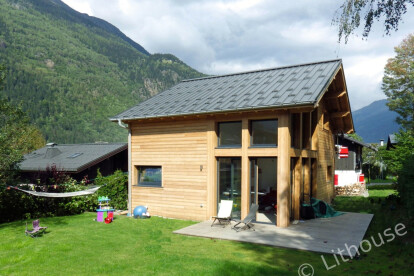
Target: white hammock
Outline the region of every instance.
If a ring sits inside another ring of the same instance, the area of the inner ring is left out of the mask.
[[[46,197],[60,198],[67,197],[81,196],[88,195],[95,193],[98,189],[102,187],[103,186],[93,186],[95,187],[85,190],[73,192],[59,193],[54,193],[40,192],[25,190],[15,187],[13,187],[13,188],[21,191],[35,196]]]

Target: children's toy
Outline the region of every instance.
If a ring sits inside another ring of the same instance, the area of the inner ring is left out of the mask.
[[[149,209],[145,206],[139,206],[135,207],[135,208],[133,212],[134,218],[149,218],[150,216],[148,210]]]
[[[43,233],[47,228],[48,227],[44,227],[40,226],[39,221],[40,220],[35,220],[32,222],[33,228],[32,230],[28,230],[27,223],[26,221],[26,228],[25,233],[26,235],[30,235],[33,238]]]
[[[97,208],[97,221],[99,222],[103,222],[108,223],[112,222],[113,218],[113,214],[114,210],[113,208],[109,206],[109,201],[111,200],[107,197],[103,196],[99,197],[98,196],[99,208],[98,210]]]

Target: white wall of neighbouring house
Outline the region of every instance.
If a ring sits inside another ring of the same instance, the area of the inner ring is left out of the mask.
[[[361,183],[359,181],[361,173],[363,173],[359,170],[355,171],[345,170],[335,170],[335,175],[337,175],[338,179],[338,185],[336,186],[343,186],[352,185],[357,183]]]

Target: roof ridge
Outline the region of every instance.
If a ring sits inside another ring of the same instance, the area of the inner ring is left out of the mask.
[[[183,82],[188,82],[201,80],[206,79],[211,79],[225,77],[240,75],[252,73],[256,73],[261,72],[276,70],[291,68],[305,66],[318,64],[327,63],[338,61],[342,62],[342,58],[339,58],[335,59],[322,61],[312,62],[300,64],[290,65],[277,67],[260,69],[256,70],[246,71],[242,72],[232,73],[220,75],[215,75],[204,77],[191,79],[187,79],[180,81]]]

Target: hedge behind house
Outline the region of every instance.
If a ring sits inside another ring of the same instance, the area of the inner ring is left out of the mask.
[[[97,193],[91,195],[63,198],[58,198],[38,197],[13,189],[4,189],[0,190],[0,223],[23,219],[31,219],[49,216],[59,216],[79,214],[88,211],[96,211],[98,204],[98,196],[108,196],[111,200],[110,205],[116,209],[126,209],[127,203],[127,181],[128,177],[119,170],[112,175],[105,177],[100,176],[95,182],[96,185],[106,185],[99,189]],[[84,190],[85,186],[83,183],[79,184],[74,180],[69,178],[65,183],[59,185],[59,192],[70,192]]]

